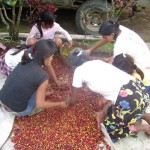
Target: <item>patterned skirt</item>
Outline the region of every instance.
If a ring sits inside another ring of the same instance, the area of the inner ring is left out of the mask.
[[[134,123],[135,123],[139,120],[140,120],[148,105],[149,97],[148,93],[144,85],[137,79],[133,79],[127,84],[122,86],[122,88],[121,88],[115,105],[111,106],[108,110],[108,114],[107,118],[103,122],[106,128],[109,135],[113,142],[117,142],[119,139],[124,138],[128,136],[133,135],[135,134],[133,130],[131,129],[134,127]]]
[[[8,66],[7,65],[5,62],[5,54],[4,54],[0,56],[0,70],[4,75],[8,76],[12,71],[12,69]]]

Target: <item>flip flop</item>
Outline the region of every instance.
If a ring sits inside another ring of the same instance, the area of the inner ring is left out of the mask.
[[[43,111],[45,109],[35,108],[35,110],[29,115],[27,116],[31,116],[34,115]]]

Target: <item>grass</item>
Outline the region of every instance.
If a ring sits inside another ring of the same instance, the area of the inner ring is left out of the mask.
[[[100,56],[101,58],[101,56],[108,57],[112,56],[113,54],[114,43],[112,42],[108,42],[110,43],[107,43],[104,45],[96,49],[92,52],[92,55]],[[89,46],[87,47],[91,47],[96,44],[97,41],[98,43],[98,40],[84,40],[84,44],[85,43]],[[82,42],[82,40],[79,41]]]
[[[111,41],[111,43],[108,43],[98,48],[93,51],[92,51],[91,55],[101,57],[108,57],[112,56],[113,52],[113,49],[114,45]],[[74,41],[75,43],[75,44],[73,48],[77,47],[80,47],[84,49],[88,49],[88,48],[93,46],[98,40],[78,40]],[[67,59],[68,55],[68,54],[72,49],[72,48],[70,49],[64,45],[65,46],[61,47],[61,54],[63,58],[64,56],[64,59]]]
[[[19,28],[19,32],[22,33],[29,33],[30,31],[30,26],[27,24],[21,24]],[[8,32],[8,31],[6,27],[7,26],[5,26],[1,24],[0,25],[0,32]]]
[[[0,38],[0,43],[3,43],[5,46],[10,47],[15,47],[20,44],[20,40],[14,41],[9,39],[5,40],[7,39],[1,40]]]

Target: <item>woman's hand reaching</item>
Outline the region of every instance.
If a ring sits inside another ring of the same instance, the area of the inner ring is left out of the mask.
[[[60,103],[60,108],[66,108],[68,106],[66,102],[67,101],[63,101],[61,102]]]
[[[68,42],[68,48],[72,48],[73,44],[73,41],[71,40],[69,41]]]

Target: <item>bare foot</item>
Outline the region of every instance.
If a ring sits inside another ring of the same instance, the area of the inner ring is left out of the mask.
[[[136,124],[135,123],[136,132],[142,131],[146,132],[144,133],[149,136],[150,134],[150,125]]]
[[[145,132],[145,135],[150,138],[150,132]]]
[[[150,113],[145,113],[142,118],[144,120],[150,125]]]
[[[135,123],[135,125],[139,125],[142,124],[142,120],[141,119],[139,120]]]

